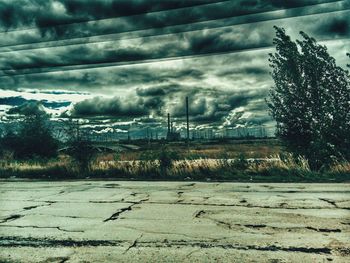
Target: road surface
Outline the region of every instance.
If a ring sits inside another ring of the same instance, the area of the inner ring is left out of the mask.
[[[77,181],[52,182],[34,181],[0,181],[0,262],[350,262],[350,184],[263,184],[229,183],[166,182]]]

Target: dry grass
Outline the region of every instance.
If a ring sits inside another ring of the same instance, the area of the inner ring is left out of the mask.
[[[334,173],[350,173],[350,162],[338,162],[330,168],[330,171]]]
[[[311,170],[308,161],[304,157],[300,156],[296,158],[293,158],[292,154],[287,154],[282,157],[279,155],[270,157],[270,161],[255,163],[251,164],[249,167],[250,170],[258,173],[261,172],[271,169],[295,170],[299,170],[305,172],[311,172]]]
[[[150,149],[139,151],[132,151],[119,154],[104,154],[97,156],[90,166],[90,170],[82,172],[74,162],[67,156],[62,155],[58,159],[47,161],[17,161],[10,158],[0,160],[0,178],[11,177],[9,176],[32,178],[53,178],[58,179],[91,177],[96,178],[112,178],[149,180],[147,179],[180,180],[188,179],[197,180],[213,180],[246,181],[250,180],[261,181],[325,181],[329,180],[344,181],[350,180],[350,162],[337,163],[328,169],[321,172],[315,172],[311,170],[307,160],[301,157],[295,158],[290,154],[278,154],[282,148],[278,143],[272,146],[260,143],[220,145],[195,145],[189,149],[183,146],[175,146],[170,149],[176,149],[179,159],[171,161],[171,165],[164,168],[159,160],[160,152]],[[130,157],[137,158],[130,161]],[[242,156],[242,152],[248,154]]]
[[[211,144],[191,143],[189,147],[185,144],[171,144],[167,145],[171,150],[179,153],[182,160],[183,159],[194,159],[205,158],[209,159],[224,158],[236,158],[240,155],[244,155],[248,158],[264,158],[284,152],[283,146],[277,140],[272,140],[268,141],[263,141],[227,143],[215,143]],[[128,161],[144,159],[144,157],[159,152],[162,147],[157,143],[148,145],[144,145],[141,150],[136,151],[128,150],[119,155],[119,160]],[[114,158],[113,154],[105,154],[99,158],[113,160]]]

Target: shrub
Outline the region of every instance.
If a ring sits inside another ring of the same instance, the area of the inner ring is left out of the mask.
[[[27,116],[21,121],[18,129],[16,132],[12,131],[8,131],[2,139],[2,145],[5,150],[12,151],[15,157],[20,159],[37,158],[48,158],[55,157],[57,154],[58,144],[57,140],[53,138],[51,131],[49,127],[49,120],[47,115],[37,113],[39,114]]]
[[[341,160],[350,159],[350,116],[349,112],[350,102],[350,77],[347,71],[337,66],[334,58],[329,55],[326,47],[318,44],[316,40],[301,32],[303,39],[293,42],[283,28],[276,27],[276,37],[273,42],[276,46],[276,54],[270,54],[270,64],[275,85],[271,90],[268,104],[271,113],[277,122],[277,134],[295,155],[304,155],[309,161],[311,168],[319,169],[323,166],[329,166],[337,159]]]

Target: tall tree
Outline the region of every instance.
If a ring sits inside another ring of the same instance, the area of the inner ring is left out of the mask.
[[[23,120],[19,124],[16,131],[9,131],[2,139],[2,144],[5,149],[12,151],[17,158],[29,158],[38,157],[47,158],[54,157],[57,153],[58,143],[53,137],[51,132],[49,119],[47,115],[41,112],[37,112],[36,114],[31,114],[24,116]]]
[[[292,41],[283,28],[275,27],[276,33],[274,40],[276,47],[276,52],[270,55],[269,59],[275,85],[270,91],[270,96],[267,102],[271,113],[277,123],[277,134],[294,153],[304,155],[309,161],[313,168],[319,168],[324,164],[329,164],[336,159],[350,159],[350,77],[348,71],[337,66],[334,58],[329,55],[326,47],[318,44],[314,38],[310,37],[305,33],[301,31],[302,40]]]

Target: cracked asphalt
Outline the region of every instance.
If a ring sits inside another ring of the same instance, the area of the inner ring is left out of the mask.
[[[0,262],[303,262],[350,262],[350,184],[275,184],[229,183],[163,182],[79,181],[51,182],[35,181],[1,181],[0,188]]]

